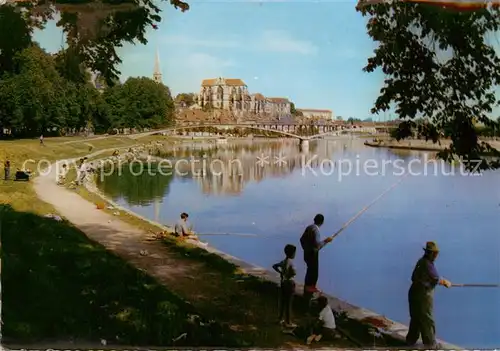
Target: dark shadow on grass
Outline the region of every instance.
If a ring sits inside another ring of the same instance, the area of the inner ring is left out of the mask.
[[[204,263],[208,267],[217,271],[224,274],[231,275],[237,271],[238,267],[234,264],[214,253],[209,252],[202,248],[193,245],[187,244],[181,244],[174,238],[165,238],[163,242],[171,251],[176,253],[180,257],[193,259]]]
[[[166,346],[173,344],[172,339],[193,328],[190,315],[196,314],[192,307],[149,276],[133,267],[98,244],[90,240],[80,231],[67,222],[59,222],[29,213],[16,212],[9,205],[0,205],[0,228],[2,248],[2,324],[3,343],[27,344],[50,340],[77,340],[95,342],[105,339],[109,344]],[[215,323],[206,323],[210,326],[198,330],[196,334],[191,333],[185,342],[192,346],[217,346],[238,347],[240,343],[236,336]]]

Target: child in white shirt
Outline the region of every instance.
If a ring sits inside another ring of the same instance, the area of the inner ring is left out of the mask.
[[[329,305],[328,300],[325,296],[321,296],[317,299],[318,305],[320,310],[318,318],[314,326],[311,335],[307,339],[307,345],[311,344],[313,341],[328,340],[332,340],[336,338],[338,334],[337,333],[335,319],[332,309]]]

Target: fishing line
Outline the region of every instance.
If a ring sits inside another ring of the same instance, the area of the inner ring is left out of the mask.
[[[452,284],[451,287],[477,287],[492,288],[496,288],[500,287],[500,284]]]
[[[333,240],[336,237],[342,232],[351,224],[357,219],[371,207],[381,199],[388,193],[403,181],[407,176],[411,174],[411,172],[407,172],[407,173],[403,175],[400,179],[393,184],[383,192],[370,203],[366,206],[364,207],[350,219],[336,232],[329,237],[329,238]],[[426,164],[432,161],[433,161],[437,160],[433,158],[425,162],[425,164]]]
[[[195,233],[196,236],[229,236],[248,237],[252,237],[269,238],[290,237],[286,235],[261,235],[253,233]]]
[[[388,193],[403,181],[410,173],[411,172],[409,172],[404,175],[396,182],[393,184],[383,192],[370,203],[366,206],[364,207],[350,219],[336,232],[329,237],[329,238],[333,240],[336,237],[342,232],[351,224],[371,207],[381,199]]]

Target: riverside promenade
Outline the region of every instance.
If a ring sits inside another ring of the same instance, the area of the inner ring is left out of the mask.
[[[35,190],[41,199],[53,205],[61,215],[78,227],[88,236],[129,261],[135,266],[146,271],[168,287],[181,295],[186,296],[186,287],[183,281],[188,276],[192,277],[207,273],[199,270],[200,267],[193,267],[193,262],[179,262],[158,242],[152,243],[147,241],[151,234],[133,226],[116,217],[96,209],[94,204],[65,188],[55,184],[55,174],[46,174],[35,179]],[[337,312],[343,311],[347,317],[347,322],[342,324],[343,331],[355,345],[367,347],[378,346],[403,346],[408,327],[404,325],[390,320],[376,313],[327,295],[331,306]],[[207,245],[203,245],[195,241],[190,241],[190,245],[197,246],[201,249],[217,255],[237,266],[241,272],[275,284],[279,284],[279,278],[277,274],[261,267],[250,264]],[[91,186],[87,188],[100,196],[109,204],[121,212],[128,213],[149,223],[161,230],[166,228],[160,224],[135,214],[118,205],[98,192],[95,187]],[[248,308],[261,310],[268,304],[268,300],[276,302],[276,296],[267,292],[263,292],[268,295],[263,302],[260,298],[252,302],[257,304]],[[281,332],[271,321],[267,333],[275,333],[279,336]],[[204,289],[213,290],[211,294],[220,295],[220,287],[215,286],[207,287],[202,283]],[[191,300],[200,297],[198,290],[189,291],[187,298]],[[439,341],[445,349],[458,349],[458,347],[445,342]],[[300,296],[304,286],[298,284],[296,294]],[[139,253],[145,250],[151,253],[145,257]],[[340,348],[352,345],[333,345]],[[235,293],[239,293],[240,288],[235,287]],[[264,318],[274,318],[271,316],[260,316]],[[218,287],[219,293],[215,291]],[[197,296],[188,296],[193,294]]]
[[[410,140],[404,140],[398,141],[394,140],[366,141],[364,144],[371,147],[378,147],[395,149],[408,150],[437,152],[441,151],[450,146],[451,142],[450,140],[442,140],[438,143],[434,143],[431,141],[427,141],[419,139],[412,139]],[[500,150],[500,141],[494,140],[484,140],[488,143],[495,149]]]

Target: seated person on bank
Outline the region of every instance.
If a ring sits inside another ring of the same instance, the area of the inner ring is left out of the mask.
[[[188,218],[188,214],[183,212],[180,216],[180,220],[176,223],[175,227],[175,231],[174,235],[180,237],[187,237],[192,235],[190,228],[188,228],[187,222]]]
[[[332,310],[328,303],[328,299],[324,296],[320,296],[317,300],[318,308],[320,311],[318,317],[313,326],[311,334],[307,339],[307,343],[308,345],[315,341],[317,342],[321,340],[328,341],[332,341],[339,336],[338,335],[336,328],[335,318]]]

